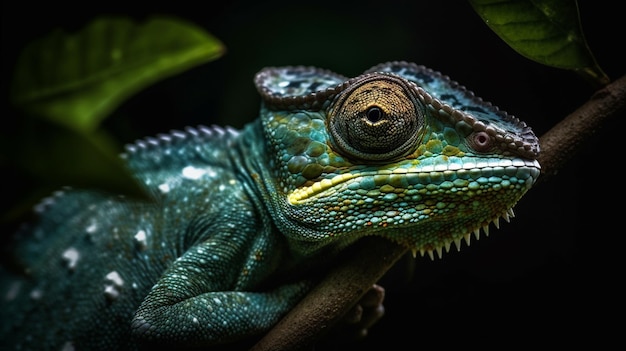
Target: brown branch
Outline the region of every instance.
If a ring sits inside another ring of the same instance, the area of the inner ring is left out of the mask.
[[[539,179],[543,181],[557,173],[576,153],[587,139],[591,138],[607,119],[618,115],[626,110],[626,75],[598,91],[584,104],[540,137],[541,153],[539,159],[542,169],[542,175]]]
[[[387,240],[372,237],[363,239],[358,243],[353,255],[339,265],[280,322],[261,340],[253,347],[253,351],[280,350],[302,350],[311,349],[317,340],[325,334],[359,299],[407,250]],[[539,161],[542,166],[542,174],[541,179],[555,175],[591,135],[608,119],[626,111],[626,75],[595,93],[590,100],[568,116],[540,138],[542,150]]]
[[[311,348],[318,339],[325,333],[359,300],[368,289],[381,278],[388,269],[408,250],[390,241],[377,237],[367,237],[356,243],[353,254],[348,256],[344,261],[339,263],[309,294],[260,341],[251,349],[255,351],[275,350],[303,350]]]

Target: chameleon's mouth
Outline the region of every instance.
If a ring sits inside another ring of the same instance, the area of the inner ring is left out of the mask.
[[[514,216],[512,208],[527,190],[534,184],[540,173],[540,165],[536,160],[483,158],[472,161],[441,163],[426,165],[422,162],[396,166],[392,169],[362,169],[321,180],[293,191],[288,197],[294,221],[299,221],[303,226],[336,238],[344,235],[346,242],[365,233],[384,236],[411,249],[416,254],[441,257],[443,251],[448,252],[453,243],[459,250],[463,239],[468,246],[472,235],[479,239],[481,230],[488,235],[489,227],[492,223],[497,227],[501,218],[507,221]]]
[[[316,182],[309,186],[302,187],[295,190],[288,196],[288,200],[291,205],[296,205],[305,201],[338,185],[346,182],[352,179],[366,175],[361,173],[360,174],[350,173],[341,174],[329,179],[322,179]]]
[[[457,190],[478,189],[483,182],[494,186],[507,186],[513,183],[521,183],[529,189],[540,174],[540,166],[537,160],[509,159],[497,159],[492,161],[466,162],[462,164],[452,163],[433,165],[415,166],[390,170],[365,170],[357,172],[340,174],[333,177],[319,180],[308,186],[300,187],[289,194],[288,200],[291,205],[298,205],[320,196],[332,196],[339,187],[350,181],[349,189],[355,191],[378,191],[389,194],[400,194],[410,189],[417,189],[421,186],[436,186],[445,191],[456,189]]]

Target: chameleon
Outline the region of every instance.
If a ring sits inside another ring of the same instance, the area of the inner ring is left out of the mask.
[[[120,156],[150,197],[149,201],[92,189],[62,188],[33,208],[37,218],[22,225],[11,239],[14,264],[3,267],[0,284],[1,342],[9,350],[135,350],[147,345],[194,347],[221,346],[262,335],[303,298],[317,280],[317,271],[362,237],[378,235],[406,247],[415,255],[440,257],[454,245],[457,250],[474,235],[488,234],[489,226],[514,217],[513,208],[540,176],[539,141],[526,123],[474,95],[471,91],[437,71],[404,60],[381,63],[352,78],[311,66],[265,67],[253,79],[261,100],[258,118],[239,129],[216,126],[189,127],[142,139],[127,146]]]

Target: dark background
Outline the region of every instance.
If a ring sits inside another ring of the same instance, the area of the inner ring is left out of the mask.
[[[546,67],[518,55],[493,33],[465,1],[364,1],[344,4],[337,1],[251,3],[243,0],[226,3],[171,1],[166,5],[144,2],[137,4],[115,0],[106,2],[3,2],[2,25],[2,74],[3,106],[8,110],[8,92],[13,64],[24,44],[58,27],[77,31],[98,14],[124,14],[140,20],[152,14],[171,14],[196,23],[223,41],[228,50],[224,57],[153,85],[123,104],[103,125],[122,143],[189,125],[229,125],[239,128],[256,117],[260,100],[252,84],[253,75],[264,66],[314,65],[353,77],[377,63],[392,60],[412,61],[442,72],[474,91],[478,95],[530,124],[539,136],[593,95],[593,89],[572,72]],[[622,331],[620,325],[624,296],[619,282],[624,278],[622,254],[624,186],[622,175],[624,115],[609,121],[556,176],[534,187],[516,206],[517,217],[487,237],[458,252],[445,253],[443,260],[416,259],[411,278],[407,278],[407,261],[401,261],[382,281],[386,288],[386,316],[371,331],[365,342],[355,346],[370,350],[407,345],[412,349],[434,346],[480,347],[490,345],[508,349],[514,346],[591,346],[596,349]],[[625,73],[624,16],[613,1],[581,1],[580,6],[582,25],[590,48],[609,77],[615,80]]]

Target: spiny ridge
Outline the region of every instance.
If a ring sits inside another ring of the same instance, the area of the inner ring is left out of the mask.
[[[440,245],[432,249],[426,249],[422,248],[418,249],[412,249],[412,254],[415,258],[419,249],[420,256],[423,257],[427,254],[431,260],[435,260],[435,253],[440,260],[443,256],[443,251],[445,248],[445,252],[449,252],[452,242],[459,252],[461,249],[461,242],[464,241],[468,247],[470,246],[472,233],[476,240],[480,239],[481,228],[487,238],[489,235],[489,224],[493,223],[496,228],[500,229],[500,216],[507,222],[510,222],[511,217],[512,219],[515,215],[512,208],[511,208],[499,216],[495,217],[495,218],[479,227],[461,236],[454,239],[445,241]]]

